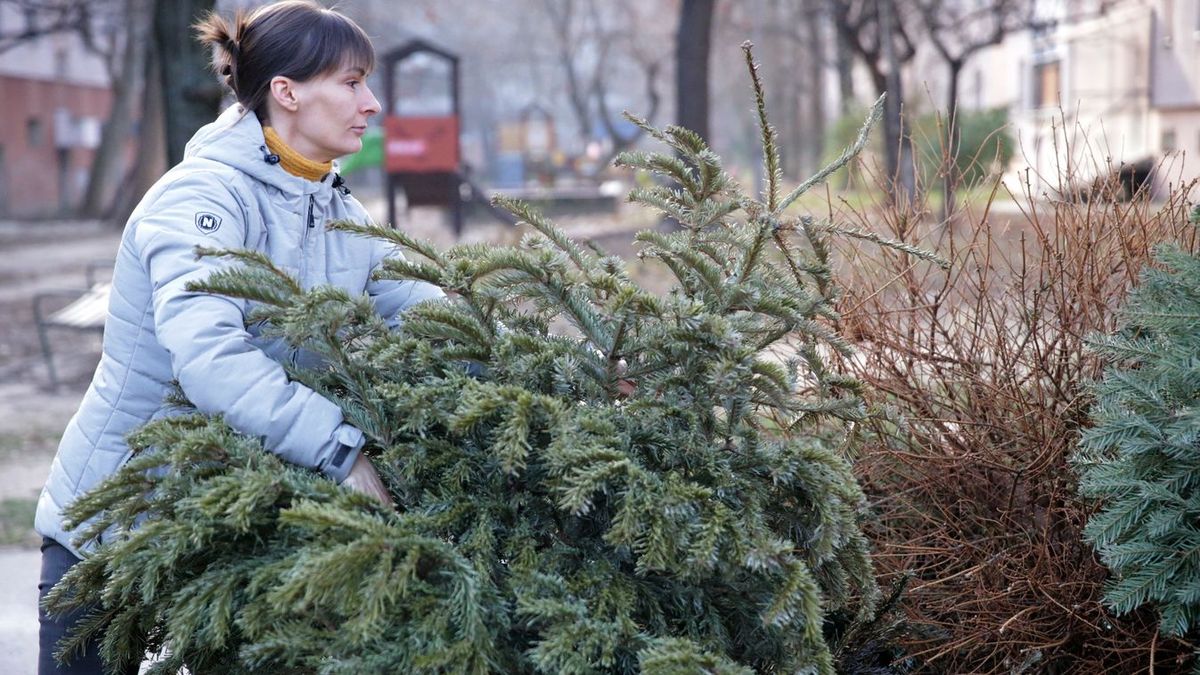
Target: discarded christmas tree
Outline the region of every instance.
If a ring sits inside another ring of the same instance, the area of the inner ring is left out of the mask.
[[[391,332],[367,300],[330,287],[305,291],[258,253],[206,251],[241,261],[197,288],[252,301],[253,315],[293,344],[323,356],[325,367],[291,373],[337,403],[369,439],[367,448],[399,506],[396,511],[283,462],[218,419],[189,414],[152,423],[131,438],[136,454],[120,472],[69,510],[83,538],[111,527],[120,533],[72,571],[52,596],[52,605],[97,607],[86,632],[103,631],[103,656],[114,664],[140,659],[144,651],[166,653],[155,672],[325,672],[668,673],[833,672],[833,656],[822,632],[828,611],[868,616],[876,593],[859,520],[863,497],[842,454],[850,426],[866,414],[857,383],[826,370],[821,354],[849,349],[831,327],[837,290],[829,273],[829,236],[874,237],[784,213],[791,202],[857,153],[878,110],[843,159],[785,196],[780,187],[777,149],[755,74],[768,184],[760,201],[743,195],[702,140],[683,128],[645,129],[673,154],[626,153],[618,162],[672,180],[677,187],[638,188],[630,199],[659,209],[683,226],[673,234],[642,232],[640,256],[662,263],[675,279],[669,295],[653,295],[632,281],[622,260],[586,251],[524,205],[501,200],[533,229],[518,246],[461,245],[442,252],[395,231],[340,224],[339,229],[390,240],[416,254],[386,264],[386,278],[427,280],[451,292],[450,299],[419,305]],[[631,395],[620,390],[623,378],[637,384]]]
[[[1084,433],[1075,461],[1081,473],[1080,489],[1082,496],[1100,501],[1101,507],[1088,521],[1084,534],[1114,575],[1105,592],[1104,601],[1120,615],[1150,603],[1160,612],[1160,631],[1171,636],[1195,635],[1200,625],[1200,439],[1200,291],[1200,257],[1177,248],[1164,248],[1157,253],[1161,268],[1147,270],[1122,311],[1122,327],[1114,335],[1097,339],[1097,350],[1113,362],[1095,388],[1097,401],[1091,413],[1096,426]]]

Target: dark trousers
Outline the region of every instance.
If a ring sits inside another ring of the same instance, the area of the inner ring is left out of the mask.
[[[68,634],[71,628],[86,612],[79,611],[63,616],[49,616],[40,606],[45,596],[70,568],[79,561],[70,551],[52,539],[44,538],[41,548],[42,562],[39,584],[39,652],[38,675],[100,675],[105,673],[99,654],[98,639],[89,643],[84,654],[74,656],[67,666],[60,666],[53,657],[58,641]],[[136,667],[127,672],[131,675],[137,672]]]

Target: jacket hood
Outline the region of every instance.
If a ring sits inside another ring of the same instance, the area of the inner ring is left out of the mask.
[[[287,194],[308,194],[329,192],[338,169],[336,160],[332,171],[319,181],[310,181],[288,173],[277,163],[268,161],[269,151],[266,145],[262,127],[256,115],[247,111],[239,104],[234,104],[225,110],[217,119],[198,130],[187,144],[184,153],[185,160],[194,157],[215,161],[231,166],[261,182],[273,186]]]

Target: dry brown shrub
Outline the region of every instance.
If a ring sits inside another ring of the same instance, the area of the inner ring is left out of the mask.
[[[860,479],[873,501],[875,561],[885,584],[904,574],[911,575],[904,606],[911,629],[903,647],[925,673],[1118,673],[1179,671],[1190,657],[1192,645],[1157,637],[1155,616],[1147,612],[1114,618],[1100,603],[1106,573],[1080,535],[1090,510],[1077,499],[1067,459],[1088,416],[1087,382],[1098,375],[1103,364],[1084,347],[1088,335],[1114,328],[1114,313],[1158,242],[1175,241],[1195,247],[1194,230],[1187,223],[1187,189],[1175,189],[1162,201],[1112,199],[1122,187],[1115,182],[1092,184],[1087,202],[1035,195],[1028,182],[1013,191],[1011,203],[994,197],[1007,191],[998,180],[984,205],[961,212],[951,226],[917,225],[925,212],[884,207],[851,208],[843,202],[834,217],[935,250],[953,263],[945,271],[901,253],[867,247],[848,252],[842,326],[858,341],[859,355],[843,364],[904,417],[903,426],[875,429],[857,460]]]

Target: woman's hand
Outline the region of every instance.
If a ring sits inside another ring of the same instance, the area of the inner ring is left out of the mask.
[[[382,482],[371,461],[364,455],[360,453],[346,478],[342,481],[342,485],[356,491],[376,498],[386,505],[395,508],[395,504]]]

